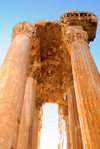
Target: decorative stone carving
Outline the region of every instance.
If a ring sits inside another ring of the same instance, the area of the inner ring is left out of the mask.
[[[63,72],[64,68],[63,63],[64,59],[64,51],[61,38],[62,38],[61,24],[60,23],[56,21],[57,22],[47,21],[48,20],[41,22],[35,22],[36,32],[36,37],[35,42],[34,49],[36,52],[34,53],[31,51],[30,63],[29,68],[29,75],[30,75],[36,79],[38,83],[37,86],[37,98],[36,103],[40,105],[44,104],[46,102],[53,102],[61,103],[59,102],[65,103],[65,101],[67,105],[67,100],[68,99],[64,100],[64,87]],[[34,58],[34,62],[33,60]]]
[[[70,49],[73,43],[76,42],[85,42],[83,43],[88,44],[88,36],[87,32],[82,30],[82,27],[80,30],[80,27],[73,27],[71,26],[67,27],[65,26],[67,25],[63,26],[63,34],[64,32],[63,36],[63,40],[65,43],[70,54]]]
[[[59,124],[59,128],[61,136],[59,147],[57,148],[62,149],[63,145],[64,137],[66,130],[67,132],[67,136],[68,148],[78,149],[82,149],[80,135],[81,137],[80,128],[81,127],[83,146],[83,148],[99,148],[100,144],[100,132],[99,134],[100,122],[99,110],[100,108],[98,102],[100,98],[99,96],[100,94],[98,88],[100,88],[100,77],[94,62],[91,56],[89,49],[88,43],[94,39],[96,34],[97,22],[97,18],[94,14],[87,12],[82,12],[74,10],[62,15],[60,21],[51,21],[47,20],[37,21],[33,24],[26,22],[21,22],[16,25],[13,29],[12,39],[12,43],[10,49],[2,67],[1,68],[1,81],[0,85],[1,91],[1,101],[0,106],[1,108],[0,113],[1,111],[0,121],[3,122],[0,126],[0,136],[3,140],[3,142],[0,142],[0,147],[4,149],[12,148],[16,148],[16,144],[18,143],[17,138],[22,121],[22,117],[20,123],[20,117],[25,114],[21,114],[23,101],[24,98],[25,84],[27,76],[33,78],[36,84],[36,98],[31,96],[30,92],[30,88],[28,86],[29,95],[33,102],[34,98],[34,106],[32,115],[33,121],[30,127],[28,127],[29,140],[28,144],[29,144],[28,148],[32,147],[39,148],[40,141],[39,140],[42,123],[41,119],[42,115],[42,108],[43,104],[49,102],[58,104]],[[28,114],[26,118],[30,117],[30,112],[25,112]],[[6,120],[4,123],[4,117],[6,118],[8,125],[6,125]],[[32,92],[35,96],[35,91],[34,87]],[[10,139],[10,146],[6,147]],[[29,110],[26,105],[25,111]],[[21,133],[22,136],[25,136],[24,133]],[[74,144],[77,143],[76,147]],[[13,127],[8,127],[11,125]],[[73,147],[71,146],[73,143]]]
[[[33,43],[36,37],[36,28],[33,26],[34,25],[28,22],[24,21],[25,22],[20,22],[17,24],[16,25],[13,29],[12,38],[12,39],[18,34],[26,34],[32,41]]]
[[[66,24],[66,26],[81,26],[85,32],[86,31],[88,33],[89,41],[93,41],[96,35],[97,23],[98,21],[97,16],[92,13],[88,12],[77,11],[75,10],[73,11],[69,11],[61,16],[60,18],[60,22],[64,24]]]

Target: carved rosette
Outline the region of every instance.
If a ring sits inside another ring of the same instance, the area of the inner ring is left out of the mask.
[[[88,44],[88,36],[87,32],[82,30],[82,27],[80,30],[80,27],[75,27],[77,28],[73,27],[64,27],[64,32],[63,39],[67,47],[69,53],[70,55],[70,50],[72,45],[77,42],[85,42],[83,43]]]
[[[13,29],[12,37],[12,41],[14,37],[19,34],[25,34],[31,39],[32,43],[33,43],[36,37],[36,27],[34,26],[30,23],[25,21],[26,22],[19,22],[18,25],[17,23]]]

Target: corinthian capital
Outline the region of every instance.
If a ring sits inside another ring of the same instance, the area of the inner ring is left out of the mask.
[[[27,22],[18,22],[20,23],[16,24],[14,28],[13,27],[12,39],[18,34],[25,34],[33,41],[36,36],[36,29],[35,28],[31,23]]]
[[[85,42],[83,43],[88,44],[89,40],[88,42],[88,36],[87,32],[82,29],[82,27],[76,27],[78,26],[74,27],[73,26],[71,27],[72,26],[68,27],[65,26],[63,29],[63,34],[64,32],[63,37],[64,43],[65,43],[68,49],[68,52],[73,43],[78,42]]]
[[[79,29],[72,27],[67,27],[66,30],[66,38],[69,44],[71,44],[75,41],[82,40],[88,42],[88,36],[87,32],[82,30],[83,29]]]

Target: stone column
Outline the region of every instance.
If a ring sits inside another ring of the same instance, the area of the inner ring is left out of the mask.
[[[69,128],[68,126],[69,131],[69,135],[70,139],[69,138],[70,144],[70,149],[82,149],[83,147],[82,142],[81,129],[80,131],[79,117],[77,109],[76,100],[75,96],[74,87],[72,86],[67,90],[68,102],[68,124]]]
[[[70,149],[71,148],[70,141],[70,137],[69,128],[69,124],[67,127],[67,149]]]
[[[13,32],[13,36],[12,40],[11,45],[8,52],[6,57],[0,70],[0,148],[3,149],[15,149],[16,147],[18,132],[18,128],[20,123],[20,119],[23,101],[24,99],[24,93],[26,81],[28,67],[30,52],[32,44],[33,36],[33,27],[30,23],[26,22],[22,22],[24,23],[19,23],[14,27]]]
[[[67,145],[66,143],[67,149],[71,149],[70,141],[70,137],[69,126],[69,118],[67,114],[65,119],[66,129],[66,138],[67,140],[66,141]]]
[[[17,149],[29,149],[30,146],[31,148],[31,144],[29,143],[31,138],[29,138],[29,133],[32,123],[33,119],[33,115],[35,103],[35,99],[36,87],[36,82],[32,77],[28,77],[27,79],[25,91],[24,101],[22,111],[21,117],[21,121],[19,129],[18,141],[17,145]]]
[[[39,107],[35,106],[35,109],[33,115],[33,119],[32,128],[30,132],[31,134],[32,132],[32,143],[31,141],[32,145],[32,148],[29,149],[39,149],[40,147],[40,139],[42,124],[42,119],[41,121],[42,115],[42,107],[41,106]]]
[[[82,30],[72,29],[71,28],[66,30],[66,38],[68,38],[68,42],[67,42],[69,52],[71,56],[71,60],[72,68],[74,83],[76,98],[77,105],[78,109],[80,124],[82,134],[83,144],[83,148],[86,149],[99,149],[100,147],[100,77],[97,69],[93,59],[91,55],[88,43],[88,37],[86,32]],[[71,44],[68,45],[68,43],[69,43]]]

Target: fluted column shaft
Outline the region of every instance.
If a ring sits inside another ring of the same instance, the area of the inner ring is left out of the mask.
[[[97,69],[93,59],[90,52],[88,43],[85,41],[87,40],[86,36],[86,32],[80,31],[74,31],[76,30],[72,31],[75,33],[73,37],[75,37],[69,48],[69,52],[71,56],[72,69],[74,82],[75,91],[77,104],[79,116],[80,123],[82,135],[83,143],[83,148],[86,149],[99,149],[100,147],[100,77]],[[72,36],[72,32],[70,32],[71,38]]]
[[[29,144],[30,140],[28,140],[33,138],[29,138],[29,131],[31,127],[33,119],[33,115],[35,100],[36,86],[36,82],[33,78],[29,77],[28,76],[26,84],[25,93],[23,105],[21,117],[21,121],[19,129],[19,132],[17,145],[17,149],[27,149],[31,148],[31,144],[30,143]]]
[[[33,117],[33,121],[32,126],[30,130],[31,138],[32,138],[31,142],[32,146],[30,149],[39,149],[40,147],[40,138],[42,123],[42,119],[41,121],[42,115],[42,107],[40,106],[41,107],[37,107],[35,104],[34,106]]]
[[[70,87],[67,91],[68,101],[68,114],[69,130],[69,134],[70,140],[69,138],[70,142],[70,149],[81,149],[83,148],[82,141],[81,131],[80,129],[79,118],[77,108],[75,94],[74,90],[74,86]]]
[[[67,136],[66,134],[67,138],[66,136],[67,140],[67,149],[68,149],[72,148],[70,146],[70,137],[69,128],[69,124],[67,127]]]
[[[2,66],[0,70],[0,148],[3,149],[9,149],[16,148],[17,139],[18,133],[18,128],[20,123],[20,119],[22,107],[22,102],[23,104],[25,86],[27,74],[29,58],[31,47],[31,39],[27,36],[25,32],[25,28],[27,25],[28,24],[28,28],[30,25],[29,23],[26,23],[26,26],[22,23],[23,24],[20,23],[21,24],[19,28],[19,24],[15,27],[17,28],[16,33],[13,32],[13,38],[9,50]],[[23,30],[22,32],[20,31]]]
[[[66,129],[66,144],[67,142],[66,146],[68,146],[65,148],[70,149],[71,149],[70,141],[70,137],[69,126],[69,116],[67,114],[65,119]]]

